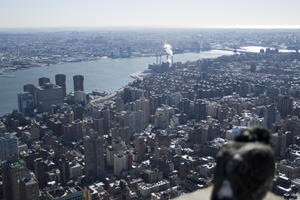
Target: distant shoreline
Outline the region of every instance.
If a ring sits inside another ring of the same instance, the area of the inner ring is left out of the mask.
[[[153,53],[149,54],[143,54],[139,56],[121,57],[117,57],[113,58],[108,56],[104,56],[79,60],[69,61],[62,61],[55,63],[47,64],[49,63],[42,63],[38,65],[25,66],[21,67],[16,67],[0,68],[0,77],[1,79],[1,74],[5,79],[5,76],[11,76],[11,72],[17,71],[20,70],[24,70],[36,67],[40,67],[56,65],[65,64],[77,63],[86,62],[91,62],[95,61],[113,59],[111,60],[119,59],[138,58],[149,57],[153,57],[157,56]],[[264,49],[264,50],[271,47],[259,46],[255,46],[251,45],[253,46],[242,46],[235,50],[239,51],[237,52],[250,53],[259,53],[259,48]],[[203,50],[199,52],[219,51],[234,51],[234,49],[230,48],[217,48],[215,49]],[[284,49],[279,49],[280,54],[281,53],[296,53],[296,50]],[[174,53],[174,56],[177,55],[189,53],[200,53],[198,52],[189,51],[185,51],[182,53]],[[166,54],[161,55],[165,57]],[[13,77],[9,77],[7,78],[11,78]]]
[[[76,63],[89,62],[97,61],[102,60],[107,60],[111,59],[113,60],[120,59],[139,58],[150,57],[154,57],[157,55],[153,54],[144,54],[140,56],[121,57],[112,58],[107,56],[105,56],[87,59],[88,60],[69,61],[62,61],[55,63],[48,64],[46,63],[38,65],[34,65],[21,67],[16,67],[0,68],[0,75],[7,76],[10,76],[12,72],[18,71],[21,70],[25,70],[37,67],[48,67],[54,65],[59,65]],[[197,53],[199,52],[185,51],[187,52],[179,53],[175,53],[174,56],[177,55],[189,53]],[[213,49],[209,50],[204,50],[200,52],[207,52],[215,50],[217,50],[219,49]],[[231,50],[221,49],[220,50],[221,51],[229,51]],[[164,56],[165,56],[165,54],[161,55]],[[1,79],[1,76],[0,77]]]
[[[66,31],[64,32],[73,31],[110,31],[118,30],[127,31],[138,30],[142,31],[146,29],[147,30],[183,30],[181,31],[190,30],[248,30],[259,30],[266,31],[271,30],[269,31],[280,30],[278,31],[287,30],[295,30],[300,31],[300,25],[260,25],[254,26],[212,26],[190,27],[168,27],[162,26],[164,27],[158,26],[99,26],[77,27],[0,27],[0,33],[32,33],[51,32]]]

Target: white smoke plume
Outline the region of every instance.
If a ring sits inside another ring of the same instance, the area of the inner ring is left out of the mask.
[[[167,54],[171,56],[173,56],[172,46],[169,44],[165,43],[164,46],[164,48]]]

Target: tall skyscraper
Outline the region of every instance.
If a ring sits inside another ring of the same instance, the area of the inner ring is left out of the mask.
[[[18,155],[18,138],[16,136],[12,136],[11,133],[5,133],[5,135],[4,137],[0,137],[0,161],[4,161],[11,157],[17,157]]]
[[[102,137],[97,134],[97,132],[92,129],[91,129],[84,138],[85,161],[85,168],[86,182],[90,182],[96,179],[102,179],[104,176],[104,154],[103,145],[104,141]]]
[[[66,75],[64,74],[56,74],[55,77],[55,81],[56,85],[57,85],[63,88],[63,92],[65,97],[66,95]]]
[[[51,111],[52,107],[50,107],[54,104],[55,105],[62,105],[64,101],[64,97],[63,88],[59,86],[49,83],[47,83],[40,87],[37,87],[36,90],[35,94],[36,98],[36,105],[39,113],[40,112],[47,112]]]
[[[27,92],[22,92],[24,93],[18,93],[18,104],[19,112],[25,113],[23,114],[26,116],[33,116],[34,114],[34,102],[33,95]]]
[[[84,80],[84,76],[80,75],[75,75],[74,77],[73,75],[74,87],[74,91],[84,91],[84,86],[83,84]]]

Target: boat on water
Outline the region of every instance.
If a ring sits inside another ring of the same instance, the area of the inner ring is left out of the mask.
[[[94,90],[93,90],[91,94],[94,96],[99,96],[103,97],[108,95],[109,94],[105,91],[100,91],[96,89]]]

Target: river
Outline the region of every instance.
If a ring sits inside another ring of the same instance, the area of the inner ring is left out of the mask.
[[[31,83],[38,85],[38,77],[50,77],[51,82],[55,83],[55,74],[66,74],[67,93],[73,90],[73,81],[72,79],[73,75],[79,74],[84,75],[84,87],[85,91],[90,92],[96,89],[106,91],[110,93],[124,86],[134,79],[130,78],[130,74],[147,69],[148,65],[154,63],[156,59],[155,57],[138,57],[134,58],[106,59],[102,60],[92,61],[73,63],[59,64],[42,67],[36,67],[28,69],[15,71],[10,73],[16,78],[0,77],[0,113],[2,114],[10,112],[14,109],[17,109],[17,93],[22,92],[23,90],[23,85]],[[181,62],[192,61],[205,58],[215,58],[224,55],[232,55],[233,53],[229,51],[212,50],[210,51],[205,51],[198,53],[187,53],[174,55],[174,62],[181,61]]]

